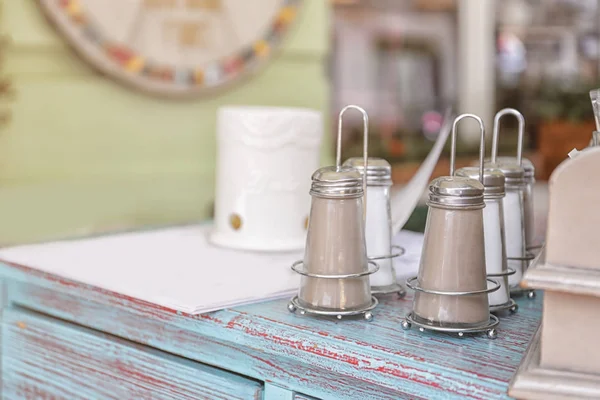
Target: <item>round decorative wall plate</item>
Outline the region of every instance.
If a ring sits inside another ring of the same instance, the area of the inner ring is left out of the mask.
[[[60,32],[79,54],[101,71],[122,82],[156,94],[171,95],[183,95],[198,94],[224,86],[253,70],[266,61],[280,43],[283,37],[296,17],[301,0],[37,0],[44,11]]]

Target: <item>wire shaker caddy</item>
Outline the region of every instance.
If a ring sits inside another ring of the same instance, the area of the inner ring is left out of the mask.
[[[501,284],[486,277],[485,250],[483,221],[484,197],[484,167],[485,135],[483,122],[478,116],[471,114],[463,114],[454,119],[451,141],[450,174],[433,180],[429,186],[428,214],[424,235],[424,241],[418,275],[407,280],[407,286],[415,291],[413,310],[402,323],[403,329],[409,329],[414,324],[422,331],[428,330],[463,335],[467,333],[486,332],[489,338],[495,338],[499,320],[489,312],[488,294],[499,289]],[[472,118],[480,124],[480,161],[477,179],[455,175],[456,129],[459,122],[467,118]]]
[[[302,276],[298,295],[292,298],[287,308],[292,312],[298,311],[302,314],[329,316],[340,319],[352,315],[363,315],[366,320],[372,320],[372,311],[378,303],[376,298],[371,295],[369,276],[378,270],[378,265],[367,258],[365,234],[366,198],[367,177],[354,167],[341,165],[341,151],[342,121],[344,113],[351,109],[359,111],[363,117],[364,138],[363,153],[363,169],[368,169],[368,116],[365,110],[355,105],[349,105],[340,111],[337,141],[336,165],[320,168],[313,174],[310,192],[312,196],[305,250],[304,259],[293,264],[291,268]]]

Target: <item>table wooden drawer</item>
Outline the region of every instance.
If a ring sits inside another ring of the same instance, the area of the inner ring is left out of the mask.
[[[120,399],[219,399],[223,400],[238,399],[261,399],[263,390],[262,384],[253,380],[114,337],[18,308],[9,308],[4,311],[2,326],[2,389],[3,399]]]

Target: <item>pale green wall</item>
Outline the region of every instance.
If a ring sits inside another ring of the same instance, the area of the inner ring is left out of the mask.
[[[221,104],[283,105],[316,108],[328,115],[329,91],[325,65],[329,42],[329,2],[322,0],[306,0],[303,11],[283,50],[259,75],[215,97],[186,101],[166,101],[147,96],[127,89],[99,75],[70,51],[44,19],[34,0],[0,0],[4,4],[0,30],[12,37],[12,45],[5,55],[5,67],[16,89],[16,100],[11,104],[12,122],[0,131],[0,244],[37,241],[149,226],[185,223],[207,217],[213,197],[215,152],[215,112]],[[324,161],[328,156],[328,150],[324,148]]]

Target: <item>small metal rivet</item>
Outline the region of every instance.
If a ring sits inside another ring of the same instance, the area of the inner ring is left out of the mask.
[[[240,215],[236,214],[231,214],[229,220],[231,226],[234,230],[238,230],[241,228],[242,224],[242,219]]]
[[[340,320],[342,319],[342,315],[337,315],[337,319]]]
[[[464,335],[464,333],[463,332],[459,332],[458,335],[459,337],[463,337]]]
[[[424,328],[422,327],[420,327],[419,330],[420,332],[424,332]]]

